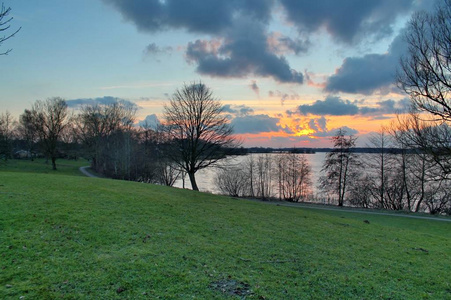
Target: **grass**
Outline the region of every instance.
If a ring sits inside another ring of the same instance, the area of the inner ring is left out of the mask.
[[[184,190],[131,182],[55,174],[36,174],[0,171],[0,299],[50,299],[54,298],[73,299],[87,298],[98,299],[185,299],[189,298],[204,299],[242,298],[255,299],[451,299],[451,222],[340,212],[322,211],[275,206]]]
[[[0,172],[23,172],[32,173],[51,174],[66,175],[81,176],[85,176],[79,171],[79,167],[86,166],[90,164],[86,159],[71,160],[61,159],[57,160],[57,170],[52,170],[52,166],[51,161],[44,159],[40,158],[32,161],[30,160],[19,160],[15,159],[4,161],[0,161]]]

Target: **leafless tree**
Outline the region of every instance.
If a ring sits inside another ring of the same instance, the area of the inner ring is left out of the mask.
[[[326,174],[320,177],[320,188],[329,195],[337,200],[339,206],[343,206],[345,201],[349,186],[357,182],[360,174],[358,170],[360,163],[356,154],[351,151],[355,148],[356,138],[351,135],[346,138],[346,131],[340,128],[335,135],[331,139],[334,145],[334,149],[330,152],[326,154],[326,158],[321,171]]]
[[[367,147],[374,149],[375,153],[364,154],[363,164],[365,165],[366,171],[372,179],[372,197],[375,201],[375,205],[379,208],[389,209],[392,203],[393,195],[388,193],[391,189],[389,186],[396,183],[395,177],[397,177],[395,170],[395,161],[393,153],[388,152],[393,145],[392,139],[385,128],[382,127],[379,131],[370,135],[368,139]]]
[[[12,141],[14,137],[15,122],[11,114],[7,111],[0,114],[0,158],[2,158],[6,161],[7,159],[11,158],[12,154]]]
[[[196,182],[195,175],[197,171],[214,165],[220,160],[226,157],[225,148],[236,147],[236,142],[232,134],[232,129],[225,115],[222,114],[222,106],[221,102],[214,98],[212,91],[202,83],[194,83],[177,90],[171,98],[169,104],[164,107],[165,131],[173,147],[167,153],[169,158],[188,174],[193,190],[199,190]]]
[[[401,59],[400,68],[397,77],[398,86],[410,96],[414,106],[418,111],[427,113],[415,114],[409,121],[409,134],[410,142],[430,154],[441,166],[443,171],[448,175],[451,171],[450,163],[451,149],[450,139],[451,135],[450,125],[451,119],[451,101],[450,97],[451,89],[451,0],[442,0],[433,13],[421,12],[414,15],[411,20],[405,38],[408,45],[408,54]]]
[[[451,103],[449,97],[451,89],[451,0],[443,0],[434,13],[430,14],[423,12],[416,13],[411,20],[405,37],[408,45],[408,54],[401,59],[401,67],[397,77],[398,84],[411,98],[415,106],[420,109],[428,112],[445,121],[451,121]]]
[[[132,126],[136,111],[135,107],[120,102],[104,105],[91,105],[83,106],[80,111],[75,120],[75,124],[74,128],[78,138],[83,144],[87,152],[88,156],[91,160],[92,168],[101,173],[106,169],[107,161],[112,162],[112,155],[119,155],[118,149],[114,149],[113,144],[113,135],[123,129],[127,130]],[[116,144],[120,138],[124,141],[129,142],[128,135],[116,134]]]
[[[249,181],[248,175],[243,168],[236,166],[227,166],[219,169],[215,179],[216,185],[222,193],[234,197],[238,197],[245,196],[247,189]]]
[[[37,100],[32,107],[31,112],[33,126],[39,138],[39,141],[46,155],[51,159],[53,170],[56,170],[56,160],[58,156],[58,142],[60,141],[61,135],[68,123],[68,114],[67,105],[64,99],[57,97],[46,99],[45,101]]]
[[[287,153],[285,154],[280,154],[277,159],[278,179],[279,194],[280,198],[290,201],[297,202],[302,199],[305,199],[311,192],[310,188],[312,183],[311,178],[311,168],[308,163],[307,159],[304,155],[293,153]]]
[[[13,17],[9,17],[9,16],[11,9],[10,7],[6,8],[3,3],[2,3],[0,11],[0,34],[10,29],[10,23],[13,19]],[[7,40],[13,37],[21,28],[20,28],[11,33],[1,36],[0,37],[0,46]],[[0,55],[7,55],[10,51],[11,53],[12,49],[9,49],[3,52],[0,52]]]
[[[38,138],[37,132],[33,123],[33,116],[31,110],[25,109],[24,113],[20,115],[19,119],[18,132],[19,136],[25,141],[26,149],[32,161],[35,155],[35,148]]]
[[[399,176],[404,181],[405,191],[405,201],[408,210],[417,212],[420,211],[427,211],[433,213],[446,212],[451,200],[448,194],[442,190],[449,187],[449,169],[450,164],[448,159],[442,158],[438,160],[433,157],[437,156],[427,150],[426,146],[433,144],[438,145],[440,141],[444,141],[446,136],[450,137],[448,128],[444,123],[438,126],[429,122],[420,119],[417,114],[409,114],[411,115],[398,116],[397,122],[392,124],[391,132],[400,149],[404,151],[397,155],[398,160]],[[431,137],[436,140],[432,143],[430,141]]]

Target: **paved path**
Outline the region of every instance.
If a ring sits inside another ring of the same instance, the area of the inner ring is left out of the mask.
[[[291,203],[283,202],[267,201],[253,200],[249,199],[247,200],[256,201],[272,205],[290,207],[311,209],[322,210],[334,211],[338,211],[346,213],[355,213],[375,215],[379,215],[396,217],[400,217],[431,220],[447,222],[451,222],[451,218],[445,218],[433,217],[414,215],[399,213],[393,213],[377,212],[368,210],[368,211],[360,209],[348,208],[345,207],[343,208],[328,206],[324,206],[312,204],[300,203]]]
[[[85,176],[97,178],[99,177],[93,174],[86,170],[91,167],[89,166],[82,166],[84,167],[80,167],[79,169]]]

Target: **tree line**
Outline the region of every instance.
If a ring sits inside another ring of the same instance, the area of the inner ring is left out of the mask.
[[[75,110],[70,111],[65,100],[56,96],[43,101],[38,100],[16,120],[8,112],[0,114],[0,158],[5,161],[13,157],[25,157],[33,159],[37,156],[46,157],[51,164],[53,169],[57,169],[56,159],[63,157],[74,158],[81,156],[89,160],[94,171],[111,178],[173,185],[177,179],[188,175],[193,190],[198,190],[195,175],[196,171],[215,165],[239,145],[232,135],[232,130],[227,119],[222,112],[222,105],[213,95],[211,90],[202,83],[193,83],[176,90],[170,102],[164,109],[165,124],[154,128],[147,124],[135,126],[136,108],[128,103],[119,101],[115,103],[105,104],[84,105]]]

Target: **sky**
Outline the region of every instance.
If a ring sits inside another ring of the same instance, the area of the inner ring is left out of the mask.
[[[7,33],[22,27],[18,33],[0,46],[0,52],[13,49],[8,55],[0,56],[0,113],[8,111],[17,117],[36,101],[60,96],[74,109],[83,104],[125,101],[137,107],[137,122],[163,120],[163,107],[174,92],[185,84],[202,82],[212,90],[215,97],[221,101],[236,135],[244,146],[279,147],[331,147],[330,139],[339,127],[358,137],[358,145],[364,146],[368,135],[379,130],[409,108],[409,98],[393,84],[399,60],[406,52],[403,34],[413,12],[434,9],[435,1],[423,0],[193,0],[39,0],[6,0],[2,3],[11,9],[11,27]]]

